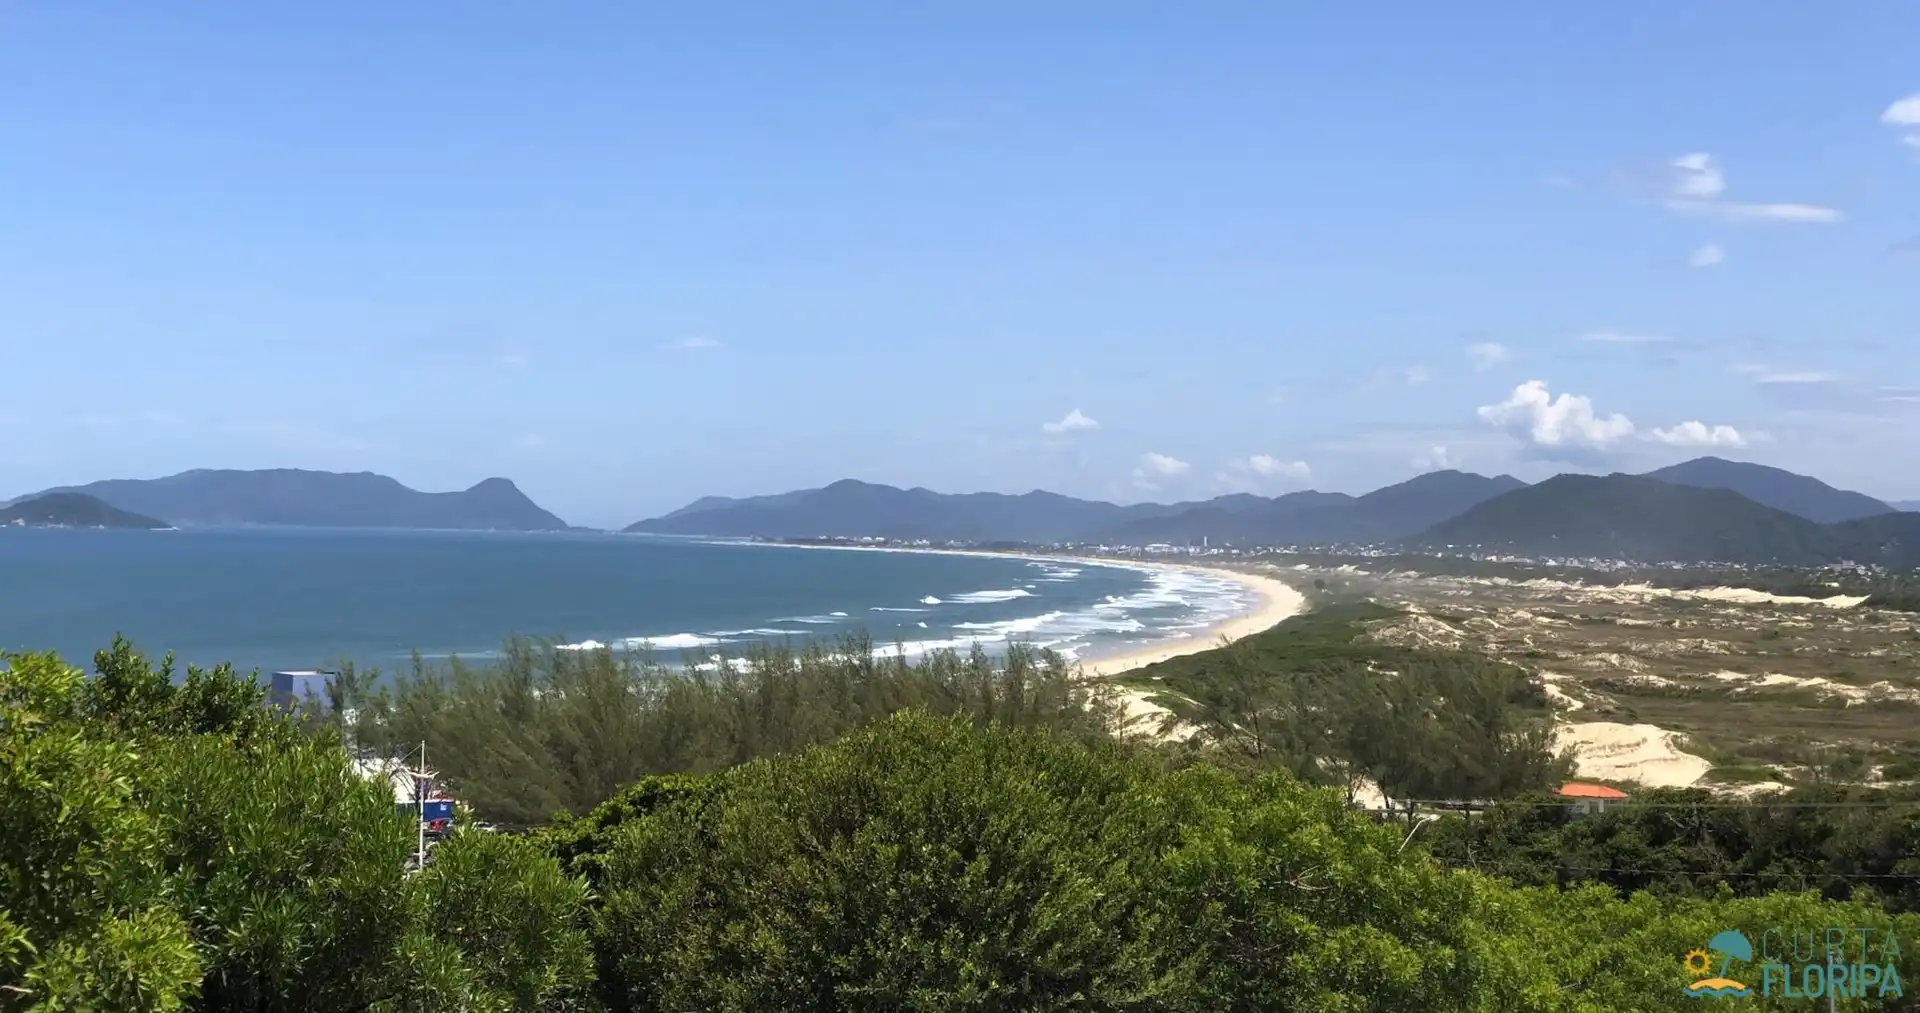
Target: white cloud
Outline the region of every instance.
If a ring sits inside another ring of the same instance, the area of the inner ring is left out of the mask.
[[[1920,92],[1893,102],[1883,113],[1881,117],[1882,122],[1901,130],[1903,144],[1920,151]]]
[[[1477,409],[1480,419],[1503,428],[1546,456],[1582,457],[1610,451],[1626,441],[1639,439],[1674,446],[1705,447],[1742,447],[1750,438],[1729,425],[1710,425],[1693,419],[1668,427],[1639,431],[1631,420],[1620,414],[1600,415],[1587,397],[1571,394],[1551,395],[1544,381],[1531,380],[1516,387],[1505,401]],[[1435,459],[1446,460],[1445,447],[1435,447],[1433,458],[1416,458],[1416,466],[1425,466]]]
[[[1074,408],[1060,420],[1043,423],[1040,429],[1049,434],[1062,434],[1079,431],[1089,431],[1099,428],[1099,422],[1083,414],[1078,408]]]
[[[681,338],[673,343],[675,348],[690,350],[701,350],[718,348],[722,346],[721,342],[710,337],[695,335]]]
[[[1506,429],[1515,436],[1543,448],[1604,449],[1635,434],[1634,424],[1624,416],[1616,414],[1602,416],[1595,412],[1589,399],[1583,396],[1563,393],[1557,399],[1551,395],[1544,380],[1529,380],[1516,387],[1504,402],[1477,408],[1477,414],[1482,420]]]
[[[1709,153],[1690,153],[1674,159],[1671,164],[1673,171],[1672,192],[1675,199],[1714,200],[1725,191],[1724,173]]]
[[[1133,473],[1134,484],[1143,490],[1156,491],[1160,489],[1162,480],[1181,477],[1192,469],[1189,463],[1172,457],[1154,452],[1147,452],[1140,457],[1140,465]]]
[[[1658,442],[1681,447],[1744,447],[1747,441],[1735,428],[1725,425],[1708,425],[1699,421],[1689,420],[1666,429],[1656,428],[1651,431],[1650,438]]]
[[[1476,371],[1485,371],[1510,360],[1513,354],[1505,345],[1488,341],[1471,344],[1465,350]]]
[[[1781,369],[1757,363],[1742,363],[1732,366],[1732,372],[1748,378],[1756,383],[1774,385],[1796,384],[1800,385],[1833,383],[1839,379],[1833,372],[1814,370],[1795,370]]]
[[[1844,214],[1837,209],[1819,205],[1788,203],[1749,204],[1725,202],[1699,202],[1677,201],[1671,205],[1676,211],[1704,216],[1731,223],[1762,222],[1766,221],[1801,224],[1832,224],[1844,220]]]
[[[1311,469],[1305,461],[1296,460],[1291,461],[1265,454],[1257,454],[1230,462],[1230,467],[1236,470],[1250,473],[1265,478],[1280,478],[1292,480],[1305,480],[1311,478]]]
[[[1882,122],[1897,126],[1920,126],[1920,92],[1894,102],[1884,111],[1881,117]]]
[[[1709,243],[1694,250],[1689,257],[1690,266],[1698,268],[1717,266],[1725,261],[1725,250],[1717,244]]]
[[[1190,471],[1191,465],[1187,462],[1165,455],[1153,452],[1146,452],[1140,459],[1142,469],[1153,475],[1164,477],[1178,477]]]
[[[1404,374],[1405,381],[1409,385],[1421,385],[1430,381],[1431,376],[1425,365],[1415,364],[1407,369]]]
[[[1622,344],[1660,344],[1671,343],[1674,339],[1670,336],[1651,334],[1624,333],[1608,330],[1599,330],[1582,335],[1581,340],[1599,343]]]
[[[1435,444],[1429,451],[1415,456],[1410,462],[1413,467],[1423,472],[1458,469],[1460,463],[1446,446]]]
[[[1696,152],[1680,156],[1669,163],[1666,182],[1666,205],[1675,212],[1713,218],[1729,222],[1766,222],[1827,224],[1841,221],[1845,215],[1835,208],[1805,203],[1744,203],[1725,200],[1726,183],[1724,172],[1709,153]]]

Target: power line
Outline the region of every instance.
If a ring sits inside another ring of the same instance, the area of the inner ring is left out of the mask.
[[[1549,870],[1590,874],[1602,873],[1646,875],[1668,877],[1685,875],[1706,878],[1738,877],[1747,878],[1777,877],[1798,879],[1802,881],[1871,879],[1904,881],[1920,879],[1920,873],[1877,873],[1781,870],[1693,869],[1656,869],[1612,866],[1594,867],[1536,863],[1518,859],[1480,861],[1429,855],[1436,861],[1453,867],[1485,872],[1489,870],[1507,876],[1506,869]]]
[[[1615,802],[1606,806],[1603,812],[1608,813],[1632,809],[1678,810],[1717,809],[1887,809],[1905,807],[1920,809],[1920,799],[1905,800],[1802,802],[1780,801],[1704,801],[1700,802],[1630,801]],[[1406,804],[1445,811],[1484,812],[1501,808],[1565,808],[1578,805],[1578,799],[1552,800],[1516,799],[1498,801],[1475,807],[1453,800],[1409,799],[1395,799],[1396,806]]]

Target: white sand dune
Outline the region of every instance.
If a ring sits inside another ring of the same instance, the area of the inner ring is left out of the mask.
[[[1865,603],[1867,596],[1835,595],[1823,598],[1774,594],[1753,589],[1726,586],[1694,589],[1678,590],[1643,584],[1604,585],[1539,578],[1517,581],[1506,578],[1489,578],[1479,582],[1495,586],[1515,586],[1544,591],[1571,592],[1583,598],[1626,603],[1665,598],[1751,605],[1817,605],[1835,609],[1853,608]]]
[[[1556,748],[1574,750],[1577,775],[1590,778],[1635,782],[1651,787],[1684,787],[1693,785],[1702,779],[1712,766],[1706,759],[1683,751],[1678,747],[1676,734],[1651,724],[1624,724],[1612,722],[1584,722],[1561,725],[1555,729]]]

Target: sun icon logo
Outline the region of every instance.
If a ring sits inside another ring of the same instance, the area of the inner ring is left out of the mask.
[[[1751,962],[1753,957],[1751,943],[1743,933],[1735,930],[1719,932],[1710,940],[1706,949],[1691,949],[1683,957],[1683,966],[1697,980],[1684,988],[1683,993],[1691,997],[1726,996],[1746,997],[1752,991],[1743,983],[1726,976],[1733,961]],[[1714,969],[1711,958],[1715,952],[1722,957],[1719,967]]]
[[[1694,948],[1685,954],[1683,961],[1686,970],[1691,974],[1697,977],[1707,974],[1711,967],[1710,955],[1704,950]]]

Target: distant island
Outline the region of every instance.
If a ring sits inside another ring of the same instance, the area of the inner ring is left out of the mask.
[[[113,479],[48,490],[14,501],[19,504],[53,494],[78,493],[130,513],[164,517],[181,526],[260,525],[359,528],[374,527],[461,530],[565,531],[570,525],[537,505],[506,478],[489,478],[461,491],[436,493],[416,491],[387,476],[367,472],[343,473],[289,469],[265,470],[194,470],[152,480]]]
[[[95,497],[78,493],[50,493],[17,502],[0,510],[0,527],[51,527],[155,530],[172,527],[168,522],[117,508]]]

